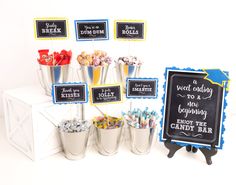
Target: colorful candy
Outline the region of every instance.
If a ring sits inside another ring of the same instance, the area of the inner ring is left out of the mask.
[[[155,128],[156,126],[156,121],[158,117],[156,112],[154,111],[148,111],[148,110],[147,106],[146,109],[143,111],[142,111],[139,109],[135,109],[131,111],[128,111],[128,113],[122,113],[124,118],[129,125],[136,128]]]
[[[51,54],[49,54],[49,50],[38,50],[39,56],[40,58],[37,59],[39,63],[39,64],[44,65],[52,66],[63,65],[70,64],[71,56],[72,56],[72,52],[70,51],[63,50],[59,53],[60,52],[54,52]]]
[[[87,54],[84,50],[79,56],[78,54],[77,61],[78,61],[80,65],[89,66],[103,66],[111,64],[112,60],[111,57],[107,56],[107,53],[103,51],[99,50],[95,50],[94,53],[90,54]]]
[[[137,58],[138,57],[133,56],[129,56],[127,57],[119,57],[117,62],[120,63],[122,63],[126,65],[142,65],[142,61]]]
[[[118,118],[109,116],[104,115],[106,116],[99,116],[94,118],[93,121],[94,126],[98,128],[105,129],[112,129],[122,127],[124,123],[122,118]]]
[[[65,120],[61,121],[60,125],[59,126],[60,131],[66,132],[68,133],[72,133],[85,131],[89,129],[91,125],[88,121],[85,121],[75,118],[71,120]]]

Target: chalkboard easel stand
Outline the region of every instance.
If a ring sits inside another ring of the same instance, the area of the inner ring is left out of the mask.
[[[199,149],[203,154],[205,156],[206,162],[209,165],[213,164],[212,163],[211,157],[215,155],[216,155],[217,151],[218,150],[214,147],[213,143],[210,150],[205,148],[199,148]],[[167,139],[164,144],[165,144],[165,147],[169,149],[169,152],[167,156],[170,158],[172,158],[176,152],[177,151],[183,147],[184,146],[181,146],[171,142],[171,139]],[[189,152],[191,152],[195,153],[199,150],[191,145],[187,145],[189,146],[186,146],[186,150]]]

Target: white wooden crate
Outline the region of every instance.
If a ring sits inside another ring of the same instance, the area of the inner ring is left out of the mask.
[[[33,87],[29,87],[10,90],[4,92],[3,97],[4,106],[5,124],[7,136],[8,141],[15,147],[26,155],[33,160],[37,160],[51,155],[61,151],[61,145],[57,127],[56,126],[61,120],[66,118],[73,117],[76,113],[76,109],[75,105],[54,105],[52,102],[51,97],[44,95],[44,90],[40,87],[37,86]]]
[[[77,105],[56,105],[52,103],[52,99],[50,96],[46,96],[43,89],[39,86],[33,86],[31,87],[27,87],[10,90],[8,90],[3,93],[3,97],[5,121],[6,134],[9,142],[15,147],[33,160],[41,159],[61,151],[62,149],[57,127],[56,127],[61,120],[74,118],[78,113]],[[122,105],[122,104],[107,105],[99,106],[103,111],[110,115],[116,116],[120,116],[121,112],[129,110],[129,100]],[[95,116],[100,115],[100,112],[93,106],[89,104],[84,104],[85,112],[85,118],[90,121]],[[94,130],[92,126],[88,143],[88,147],[95,144],[94,134]],[[128,140],[127,129],[124,128],[122,140]]]

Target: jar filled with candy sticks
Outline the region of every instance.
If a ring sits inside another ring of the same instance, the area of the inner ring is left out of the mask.
[[[156,121],[158,118],[156,111],[149,111],[147,107],[145,110],[136,109],[132,110],[127,113],[123,113],[124,121],[128,124],[130,140],[130,147],[132,152],[136,154],[145,154],[149,153],[152,145],[156,129]]]

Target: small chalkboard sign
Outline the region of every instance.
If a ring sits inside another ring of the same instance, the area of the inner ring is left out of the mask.
[[[127,78],[126,83],[127,88],[125,89],[127,90],[126,95],[127,98],[157,98],[157,94],[158,80],[157,78]]]
[[[60,19],[50,18],[44,19],[35,19],[35,38],[38,39],[46,39],[50,40],[53,39],[64,39],[68,38],[68,23],[67,19]]]
[[[115,21],[115,39],[134,40],[145,40],[145,31],[146,33],[145,25],[145,21]]]
[[[75,20],[75,24],[76,40],[79,41],[87,41],[108,40],[109,38],[109,33],[108,24],[108,20],[104,19],[100,19],[102,20]]]
[[[97,105],[95,104],[107,104],[116,103],[120,103],[123,101],[122,94],[122,88],[121,84],[114,84],[112,85],[95,86],[91,86],[90,94],[91,104]]]
[[[53,84],[52,87],[52,93],[53,103],[56,104],[69,104],[84,103],[88,102],[88,91],[87,84],[85,83],[61,83],[57,84]]]
[[[196,147],[209,147],[222,148],[222,138],[225,101],[226,88],[206,79],[207,73],[202,70],[197,71],[191,70],[168,69],[166,71],[166,77],[164,102],[162,126],[161,141],[170,140],[182,146],[191,144]]]

